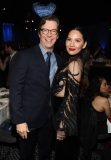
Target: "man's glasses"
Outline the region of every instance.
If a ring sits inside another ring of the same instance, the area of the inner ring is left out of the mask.
[[[58,32],[58,30],[54,29],[51,30],[47,29],[39,29],[41,30],[43,34],[48,34],[49,32],[49,30],[52,35],[56,35]]]

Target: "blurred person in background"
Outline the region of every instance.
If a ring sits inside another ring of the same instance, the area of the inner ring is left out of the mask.
[[[96,48],[96,49],[93,54],[93,57],[94,59],[103,58],[105,57],[105,52],[101,46],[102,45],[98,45]]]
[[[6,57],[9,56],[5,51],[5,47],[2,47],[0,50],[0,58],[2,61],[3,62],[4,62]]]
[[[5,74],[6,80],[6,88],[9,88],[9,79],[10,69],[11,67],[9,66],[13,65],[14,61],[16,57],[16,54],[18,50],[17,49],[17,44],[16,43],[12,41],[9,41],[5,43],[5,51],[9,56],[8,60],[6,64]]]
[[[107,122],[108,118],[111,118],[111,109],[108,98],[108,92],[109,90],[107,82],[105,78],[104,77],[100,77],[96,76],[98,77],[94,77],[92,81],[90,83],[86,91],[83,102],[81,108],[80,120],[79,133],[80,144],[81,144],[79,156],[80,160],[89,160],[98,159],[98,158],[102,160],[110,160],[111,158],[111,149],[110,145],[111,133],[108,133],[108,129]]]

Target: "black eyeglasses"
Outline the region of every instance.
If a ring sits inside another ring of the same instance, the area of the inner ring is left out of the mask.
[[[43,34],[48,34],[49,32],[49,30],[52,35],[56,35],[58,32],[58,30],[54,29],[51,30],[47,29],[39,29],[41,30]]]

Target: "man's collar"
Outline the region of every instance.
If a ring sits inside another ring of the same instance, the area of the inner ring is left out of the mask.
[[[10,55],[10,60],[11,60],[13,56],[14,56],[17,51],[14,52],[14,53]]]

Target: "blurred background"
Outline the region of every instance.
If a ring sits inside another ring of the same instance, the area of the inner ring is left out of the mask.
[[[38,2],[41,4],[47,5],[51,3],[53,3],[56,5],[56,9],[54,13],[56,15],[57,15],[60,20],[60,25],[61,29],[60,36],[58,44],[64,43],[67,33],[68,28],[76,24],[83,25],[86,30],[87,34],[88,45],[91,46],[96,46],[100,44],[101,45],[103,49],[110,46],[111,42],[110,34],[111,20],[111,15],[110,2],[107,0],[106,1],[94,0],[86,1],[88,0],[80,1],[74,1],[70,0],[66,1],[54,0],[48,1],[50,0],[38,0],[40,1],[32,0],[0,0],[0,29],[1,33],[0,40],[1,42],[11,40],[16,41],[14,42],[29,44],[30,46],[35,45],[39,41],[37,33],[38,21],[39,23],[40,18],[34,11],[32,7],[34,3]],[[6,34],[6,30],[7,29],[3,30],[3,26],[5,29],[7,25],[8,26],[8,37]],[[10,27],[12,30],[9,29]]]

